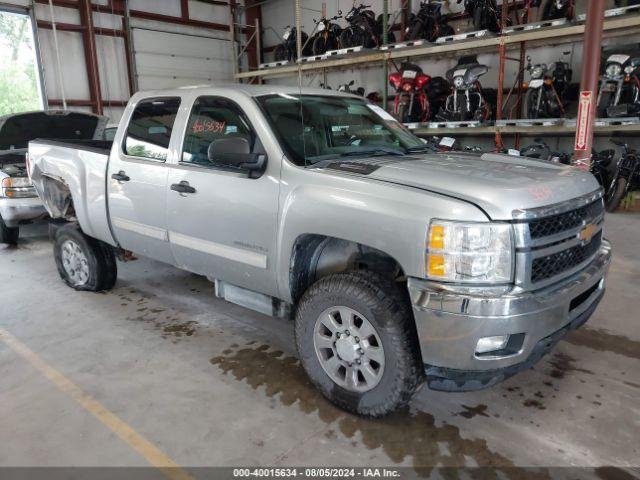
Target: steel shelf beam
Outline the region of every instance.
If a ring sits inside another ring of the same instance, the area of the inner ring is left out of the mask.
[[[506,134],[518,134],[528,136],[565,136],[570,137],[575,135],[576,127],[564,125],[536,126],[512,126],[492,126],[470,127],[446,128],[425,128],[421,127],[410,130],[415,134],[422,137],[454,135],[459,136],[493,136],[497,133]],[[602,125],[594,127],[594,133],[599,136],[616,135],[636,135],[640,134],[640,124],[632,125]]]

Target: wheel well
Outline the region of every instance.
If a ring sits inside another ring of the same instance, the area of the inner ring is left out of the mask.
[[[73,199],[68,185],[59,179],[45,176],[44,175],[42,180],[43,192],[43,201],[48,208],[52,217],[57,219],[62,218],[71,221],[75,221],[76,217],[75,209],[73,203]]]
[[[290,266],[289,280],[293,302],[296,304],[306,290],[319,279],[332,274],[356,270],[366,270],[376,272],[392,280],[400,280],[404,279],[404,273],[400,265],[394,258],[382,251],[363,244],[333,237],[311,234],[305,234],[297,238],[293,248]]]

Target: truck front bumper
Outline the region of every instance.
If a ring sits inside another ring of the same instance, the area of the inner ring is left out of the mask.
[[[21,224],[28,223],[44,218],[47,213],[41,200],[37,197],[31,198],[0,198],[0,216],[8,227],[16,227]]]
[[[511,293],[493,296],[477,296],[453,291],[423,280],[410,278],[408,285],[428,384],[431,389],[449,391],[466,391],[486,388],[530,367],[552,348],[567,332],[584,324],[593,313],[604,294],[606,273],[611,259],[610,243],[603,241],[602,247],[589,267],[560,283],[535,292]],[[494,353],[476,354],[477,343],[481,338],[510,335],[510,347]]]

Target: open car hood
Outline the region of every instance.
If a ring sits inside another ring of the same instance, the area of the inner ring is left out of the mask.
[[[101,138],[108,119],[104,117],[86,113],[63,111],[37,111],[17,114],[0,117],[0,155],[5,154],[9,151],[27,149],[29,141],[37,139],[74,140],[88,140]]]

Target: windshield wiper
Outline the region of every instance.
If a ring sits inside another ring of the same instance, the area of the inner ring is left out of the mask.
[[[376,148],[358,150],[346,152],[340,154],[341,157],[356,156],[379,155],[385,155],[404,156],[405,154],[404,152],[395,149],[382,147],[378,147]]]
[[[422,146],[409,147],[404,150],[408,154],[414,153],[433,152],[438,152],[438,149],[431,145],[420,145]]]

